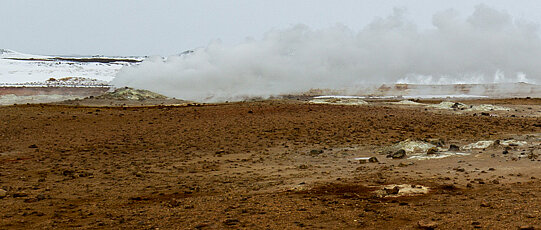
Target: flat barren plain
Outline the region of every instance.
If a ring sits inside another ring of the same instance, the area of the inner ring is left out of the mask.
[[[310,104],[303,100],[288,99],[206,105],[127,107],[92,107],[61,105],[21,105],[0,107],[0,229],[473,229],[539,229],[541,225],[541,107],[541,99],[467,100],[465,104],[490,104],[510,108],[504,111],[472,111],[456,109],[440,109],[428,106],[393,104],[380,100],[363,105]],[[406,156],[400,156],[400,147],[412,142],[437,146],[431,152],[421,147],[405,151]],[[433,101],[421,102],[427,104],[438,104]]]

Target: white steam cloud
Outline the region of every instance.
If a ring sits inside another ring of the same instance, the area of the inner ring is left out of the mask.
[[[480,4],[468,18],[460,18],[456,11],[449,10],[433,15],[433,29],[421,30],[404,18],[404,12],[398,8],[390,17],[377,19],[357,33],[344,26],[336,26],[328,29],[314,30],[302,25],[283,30],[270,31],[260,40],[248,40],[238,45],[228,46],[215,42],[206,47],[187,55],[148,59],[139,65],[122,69],[112,82],[116,87],[127,86],[151,90],[168,96],[195,101],[215,101],[236,100],[248,97],[259,97],[306,92],[311,89],[344,89],[359,88],[387,83],[409,83],[432,84],[525,82],[537,84],[541,83],[541,42],[536,24],[515,20],[507,13],[498,11]]]

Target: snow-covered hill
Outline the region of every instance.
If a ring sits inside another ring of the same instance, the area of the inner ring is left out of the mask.
[[[52,78],[57,79],[63,79],[68,78],[79,79],[84,78],[108,82],[112,80],[116,74],[122,67],[127,66],[134,65],[145,59],[141,57],[67,57],[48,56],[25,54],[6,49],[0,49],[0,84],[15,84],[26,83],[30,84],[37,83],[42,83]]]

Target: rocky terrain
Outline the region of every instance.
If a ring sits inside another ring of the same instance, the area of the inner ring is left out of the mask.
[[[73,103],[0,106],[0,229],[76,228],[81,229],[407,229],[539,229],[541,225],[541,99],[490,99],[455,101],[451,103],[429,100],[419,100],[408,102],[377,100],[333,100],[328,103],[309,103],[310,99],[293,98],[278,100],[201,105],[195,104],[101,107]],[[114,100],[122,104],[118,98],[90,99],[80,101]]]

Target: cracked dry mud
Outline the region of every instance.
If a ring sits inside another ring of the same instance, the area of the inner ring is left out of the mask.
[[[198,106],[170,107],[166,106],[126,108],[101,107],[97,108],[54,105],[25,105],[0,107],[0,198],[0,229],[76,228],[81,229],[309,229],[398,229],[435,228],[440,229],[475,228],[494,229],[539,228],[541,224],[541,162],[533,156],[540,155],[541,103],[539,99],[485,100],[464,103],[490,103],[510,107],[512,111],[489,112],[490,116],[412,106],[401,106],[378,102],[360,106],[320,105],[294,100],[278,100]],[[481,140],[499,140],[514,138],[529,141],[527,146],[493,147],[472,150],[469,155],[427,160],[391,159],[380,153],[383,148],[407,139],[420,140],[434,139],[461,146]],[[392,184],[408,184],[429,187],[429,193],[412,196],[378,196],[376,190]],[[379,162],[362,164],[353,158],[376,157]]]

